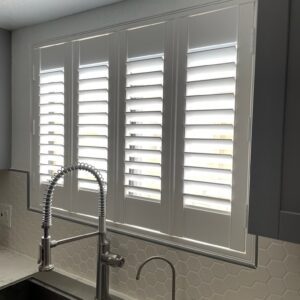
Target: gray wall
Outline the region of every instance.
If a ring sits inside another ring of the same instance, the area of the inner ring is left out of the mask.
[[[0,169],[8,169],[11,164],[11,99],[11,33],[8,31],[0,29]]]

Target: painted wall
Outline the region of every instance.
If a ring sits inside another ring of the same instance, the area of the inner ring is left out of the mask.
[[[213,299],[236,300],[273,299],[300,300],[300,245],[263,238],[259,238],[259,267],[255,270],[181,251],[114,234],[111,236],[113,251],[125,256],[126,264],[123,269],[114,269],[111,276],[112,287],[116,290],[139,300],[164,300],[171,299],[170,291],[171,285],[169,268],[161,262],[149,264],[144,270],[140,281],[135,280],[136,269],[148,257],[154,255],[162,255],[170,259],[175,265],[177,272],[177,300],[204,300]],[[29,256],[37,258],[38,249],[41,233],[41,214],[26,211],[27,192],[26,187],[26,178],[25,174],[1,171],[0,176],[0,202],[13,204],[12,230],[0,228],[0,242],[5,246],[10,247]],[[53,250],[53,261],[57,268],[95,282],[96,270],[96,238],[89,239],[58,247]],[[73,223],[55,219],[52,234],[55,239],[88,232],[92,228]]]
[[[1,56],[0,63],[0,135],[1,139],[0,156],[0,168],[5,169],[9,168],[11,159],[10,155],[11,151],[11,130],[10,125],[11,103],[10,99],[11,97],[11,58],[11,32],[1,29],[0,30],[0,52]]]

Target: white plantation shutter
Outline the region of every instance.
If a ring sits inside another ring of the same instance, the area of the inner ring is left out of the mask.
[[[153,55],[127,59],[126,90],[126,94],[125,157],[125,196],[127,196],[155,201],[161,201],[161,162],[162,140],[162,120],[163,98],[163,78],[164,62],[163,53]]]
[[[186,19],[186,23],[188,34],[183,38],[186,44],[185,53],[185,76],[181,76],[185,83],[182,111],[184,119],[182,164],[181,203],[183,207],[182,218],[182,235],[189,238],[230,248],[230,235],[231,203],[233,195],[232,185],[233,181],[232,175],[233,165],[235,122],[237,60],[238,36],[238,11],[236,7],[228,8],[193,16]]]
[[[47,184],[57,170],[64,166],[64,89],[64,67],[60,68],[41,70],[39,75],[40,89],[40,112],[39,116],[40,122],[39,126],[40,128],[40,183]],[[62,183],[63,179],[59,182]]]
[[[67,53],[69,49],[68,44],[58,44],[35,50],[35,84],[34,89],[35,97],[34,101],[35,105],[34,110],[34,138],[33,156],[36,160],[33,169],[34,194],[40,206],[42,202],[44,192],[52,176],[61,168],[66,165],[70,164],[70,127],[66,127],[66,117],[70,111],[69,94],[70,96],[68,87],[70,82],[66,79],[70,69]],[[70,192],[70,179],[66,178],[61,178],[56,189],[56,195],[57,199],[53,205],[60,210],[70,210],[70,202],[62,199]]]
[[[162,21],[161,16],[154,25],[144,21],[117,27],[109,33],[105,30],[95,36],[81,35],[64,44],[48,45],[35,49],[34,62],[34,99],[33,150],[32,155],[33,169],[33,194],[39,206],[48,179],[60,166],[81,163],[90,164],[99,170],[104,179],[107,192],[107,209],[108,225],[113,230],[201,252],[246,262],[254,262],[249,246],[254,239],[247,234],[247,207],[248,197],[253,67],[253,36],[255,17],[254,2],[239,2],[234,4],[223,3],[173,14]],[[56,189],[54,205],[59,209],[54,211],[63,217],[97,224],[97,199],[98,187],[94,178],[87,173],[79,171],[64,178]]]
[[[174,198],[175,207],[175,234],[187,238],[244,252],[247,236],[245,228],[248,196],[249,146],[249,117],[251,113],[251,76],[252,68],[251,39],[254,16],[252,4],[248,4],[211,11],[188,17],[178,23],[179,29],[179,53],[180,61],[178,73],[178,90],[179,100],[177,108],[177,136],[176,182]]]
[[[74,121],[77,126],[74,132],[74,163],[86,163],[96,168],[101,173],[106,187],[108,178],[109,126],[109,112],[110,90],[109,88],[110,82],[109,43],[110,39],[110,35],[105,35],[74,42],[74,59],[76,63],[74,70],[74,77],[76,82],[73,87],[76,100],[74,110]],[[83,171],[79,171],[77,175],[76,182],[73,182],[74,203],[73,208],[77,213],[95,216],[97,215],[97,194],[99,187],[95,179],[90,173]]]
[[[78,114],[78,162],[82,163],[86,163],[95,167],[100,171],[106,183],[107,181],[107,164],[108,142],[108,75],[109,77],[108,61],[87,65],[80,65],[78,70],[79,74],[79,92],[78,105],[79,109]],[[99,189],[98,185],[93,177],[86,172],[79,172],[78,177],[78,188],[95,191]]]
[[[184,206],[203,208],[230,213],[231,209],[233,149],[235,96],[236,78],[236,64],[237,54],[236,43],[230,43],[201,48],[189,49],[187,56],[187,76],[185,122],[185,143],[184,166]]]
[[[165,90],[166,56],[165,47],[165,37],[166,23],[162,23],[128,30],[126,34],[127,55],[124,59],[124,105],[124,148],[122,153],[124,166],[123,181],[124,187],[121,191],[125,209],[124,222],[128,224],[161,231],[165,230],[167,219],[162,217],[166,214],[166,200],[163,187],[163,141],[164,123],[163,118],[166,99]]]

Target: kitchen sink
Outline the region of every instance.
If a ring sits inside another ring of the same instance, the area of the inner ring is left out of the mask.
[[[95,287],[88,285],[69,277],[53,271],[51,272],[38,272],[23,280],[0,289],[0,300],[95,300]],[[110,300],[122,300],[122,299],[114,295],[110,295]]]
[[[28,279],[9,286],[1,290],[0,291],[0,300],[37,300],[41,299],[46,300],[64,300],[79,299],[69,296],[65,295],[62,293],[37,281],[32,279]]]

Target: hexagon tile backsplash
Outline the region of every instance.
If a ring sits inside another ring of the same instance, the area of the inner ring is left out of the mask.
[[[112,288],[139,300],[164,300],[171,299],[171,279],[169,267],[160,261],[153,262],[146,266],[142,273],[140,281],[135,281],[135,276],[138,265],[146,258],[153,255],[162,255],[170,259],[175,265],[177,272],[177,288],[176,295],[178,300],[199,300],[213,299],[236,300],[270,299],[300,300],[300,245],[263,238],[259,238],[259,265],[256,270],[173,249],[128,237],[113,234],[111,235],[113,250],[125,256],[126,264],[123,269],[113,270],[111,274],[111,282]],[[0,172],[0,202],[9,203],[13,205],[12,229],[0,229],[0,240],[3,245],[33,257],[37,257],[38,245],[41,233],[41,215],[26,210],[26,176],[20,173],[10,172]],[[94,281],[95,277],[96,253],[96,238],[91,238],[60,247],[53,250],[53,259],[57,267],[88,280]],[[88,227],[61,220],[55,220],[52,232],[55,238],[59,238],[91,231]]]

